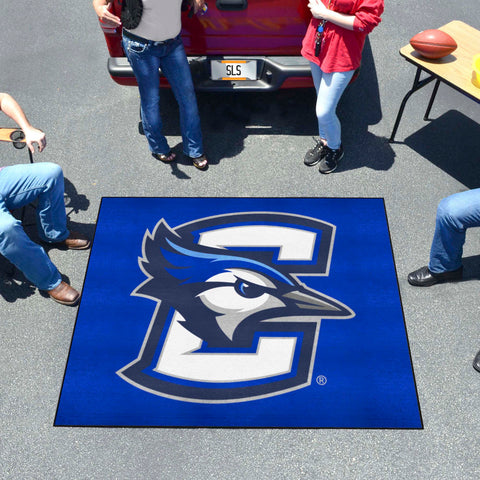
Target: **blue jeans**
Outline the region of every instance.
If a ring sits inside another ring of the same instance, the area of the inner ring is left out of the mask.
[[[122,42],[124,50],[137,80],[140,95],[142,122],[144,131],[152,153],[161,154],[167,154],[170,150],[167,140],[162,132],[162,124],[159,106],[160,96],[160,77],[159,68],[168,80],[179,106],[180,122],[183,144],[183,150],[186,155],[195,158],[203,154],[202,136],[198,108],[189,65],[180,36],[166,42],[140,41],[132,40],[124,35]]]
[[[64,199],[64,182],[62,169],[58,165],[51,163],[36,163],[32,164],[17,165],[6,167],[0,170],[0,253],[12,263],[35,285],[42,290],[50,290],[58,286],[61,281],[61,275],[42,247],[30,240],[23,228],[20,221],[13,217],[9,210],[20,208],[38,199],[38,204],[36,210],[37,225],[40,238],[47,242],[59,242],[64,240],[70,235],[66,225],[66,217]]]
[[[480,226],[480,188],[455,194],[443,199],[438,206],[436,220],[436,226],[431,248],[430,255],[429,270],[434,273],[441,273],[455,270],[461,267],[461,261],[466,232],[468,228]]]
[[[313,80],[317,94],[316,111],[316,115],[318,120],[319,134],[320,138],[325,140],[328,146],[332,149],[338,149],[341,144],[341,125],[336,113],[336,109],[339,101],[345,89],[349,83],[355,71],[339,72],[327,73],[323,72],[317,64],[310,62]]]

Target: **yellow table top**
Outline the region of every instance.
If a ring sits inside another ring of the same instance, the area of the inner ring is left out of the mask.
[[[461,21],[453,21],[439,28],[439,29],[447,33],[456,41],[458,48],[451,54],[440,59],[427,59],[421,56],[408,44],[400,49],[400,54],[408,60],[445,81],[455,87],[461,90],[470,96],[480,101],[480,88],[476,87],[472,82],[473,62],[473,57],[480,53],[480,31]]]
[[[21,129],[19,128],[12,128],[0,127],[0,141],[13,142],[13,141],[18,142],[25,142],[25,139],[13,140],[12,141],[11,134],[18,131],[23,133]]]

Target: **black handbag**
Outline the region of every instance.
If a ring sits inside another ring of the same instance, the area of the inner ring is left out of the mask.
[[[142,0],[123,0],[121,12],[121,19],[123,27],[127,29],[127,30],[136,28],[140,23],[143,12],[143,5]]]

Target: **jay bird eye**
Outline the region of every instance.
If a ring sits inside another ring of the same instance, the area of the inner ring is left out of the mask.
[[[241,279],[237,279],[234,287],[236,292],[240,295],[246,298],[255,298],[259,297],[265,293],[265,287],[258,285],[246,282],[247,281]]]

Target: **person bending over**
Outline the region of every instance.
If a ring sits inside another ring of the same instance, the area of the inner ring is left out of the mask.
[[[37,199],[36,217],[39,236],[43,242],[67,249],[87,249],[91,242],[80,233],[71,232],[67,229],[64,199],[64,182],[62,169],[54,163],[44,162],[41,163],[12,165],[0,168],[0,253],[19,269],[36,287],[47,292],[52,299],[64,305],[75,305],[80,297],[79,292],[63,281],[59,272],[42,247],[31,240],[25,232],[20,221],[11,214],[11,210],[21,208]],[[16,101],[8,93],[0,93],[0,110],[17,123],[24,133],[27,146],[33,154],[34,146],[38,145],[38,151],[42,152],[46,146],[46,138],[44,132],[32,126]]]

